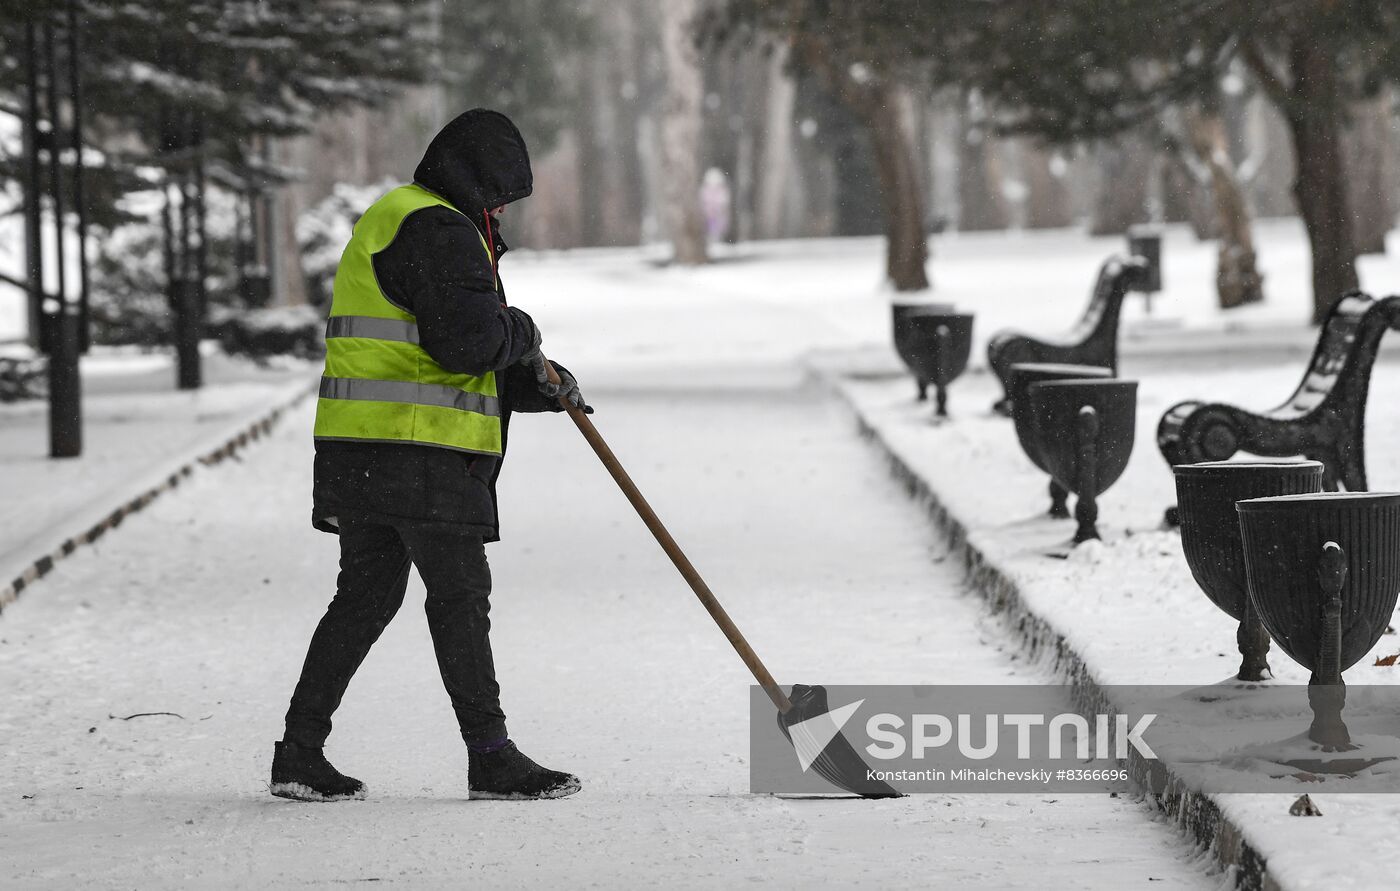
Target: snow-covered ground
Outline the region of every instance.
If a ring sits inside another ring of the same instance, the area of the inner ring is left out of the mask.
[[[1217,881],[1137,804],[1085,795],[924,797],[896,802],[786,801],[747,796],[747,676],[563,418],[522,418],[503,490],[507,540],[492,548],[499,660],[513,732],[526,751],[584,776],[584,795],[550,805],[480,805],[464,802],[464,763],[421,619],[410,608],[388,631],[347,698],[329,754],[372,786],[371,801],[317,809],[271,800],[262,789],[273,739],[307,638],[334,584],[335,541],[309,530],[309,412],[301,411],[244,462],[201,475],[62,564],[0,618],[0,674],[8,691],[0,728],[0,886],[283,885],[376,879],[428,887],[480,878],[495,884],[713,884],[736,881],[997,887],[1207,886]],[[706,269],[659,268],[637,250],[509,255],[502,270],[512,301],[530,310],[544,330],[546,350],[576,372],[615,448],[780,679],[787,683],[1037,683],[1049,677],[1017,660],[1013,645],[941,558],[943,543],[821,391],[802,387],[804,355],[875,347],[888,368],[889,309],[878,238],[743,245]],[[1300,227],[1286,220],[1259,225],[1269,303],[1223,315],[1213,308],[1213,249],[1173,229],[1165,247],[1167,288],[1149,325],[1138,297],[1129,302],[1125,372],[1144,376],[1142,418],[1154,420],[1169,401],[1203,392],[1266,406],[1292,390],[1309,343],[1307,259]],[[1195,647],[1170,656],[1173,683],[1214,683],[1229,671],[1230,629],[1168,555],[1175,543],[1151,529],[1170,500],[1170,478],[1144,434],[1129,473],[1103,500],[1106,529],[1132,528],[1157,575],[1140,583],[1136,548],[1104,548],[1103,562],[1027,566],[1030,580],[1121,569],[1122,600],[1104,592],[1076,640],[1089,657],[1122,646],[1124,617],[1153,625],[1135,640],[1157,640],[1163,613],[1137,607],[1160,595]],[[937,238],[931,298],[977,312],[979,342],[1004,325],[1055,332],[1078,316],[1099,263],[1122,242],[1060,232]],[[861,398],[925,461],[957,477],[947,483],[990,534],[1023,549],[1062,535],[1033,521],[1045,486],[1019,455],[1007,422],[985,417],[992,382],[973,374],[953,388],[955,423],[933,430],[908,407],[908,382],[864,382]],[[1308,880],[1383,840],[1394,816],[1339,842],[1335,815],[1369,804],[1332,797],[1327,822],[1282,828],[1270,854]],[[95,443],[164,443],[190,431],[142,412],[139,395],[127,400]],[[1372,393],[1373,443],[1396,426],[1394,365]],[[1400,289],[1400,262],[1380,256],[1362,262],[1363,284],[1381,294]],[[41,442],[2,479],[15,487],[46,471]],[[1271,804],[1241,796],[1229,805],[1272,828]],[[13,501],[39,515],[45,508],[35,486]],[[1400,475],[1372,450],[1377,486]],[[102,486],[126,472],[115,467],[80,484]],[[1007,480],[991,493],[973,482]],[[182,714],[122,719],[149,710]]]
[[[199,391],[176,391],[170,355],[99,349],[83,360],[84,400],[84,452],[80,458],[57,460],[49,459],[47,401],[39,400],[0,405],[0,581],[9,582],[29,563],[95,522],[98,516],[139,493],[194,453],[211,447],[239,423],[266,413],[311,385],[315,371],[307,364],[290,363],[281,369],[264,369],[211,352],[205,359],[206,386]]]
[[[547,323],[550,346],[586,362],[598,360],[627,371],[660,360],[673,366],[708,367],[726,359],[791,358],[811,348],[886,341],[890,294],[882,291],[884,240],[875,237],[766,241],[716,247],[717,263],[698,269],[661,268],[659,249],[610,249],[536,252],[520,249],[508,255],[502,270],[511,298]],[[979,344],[998,328],[1012,325],[1033,330],[1063,330],[1082,307],[1099,264],[1110,254],[1126,250],[1124,238],[1089,237],[1076,230],[1043,230],[1018,233],[949,233],[931,239],[931,292],[912,298],[952,302],[977,311]],[[1305,232],[1297,219],[1268,219],[1255,224],[1259,263],[1268,296],[1266,302],[1221,314],[1214,298],[1215,242],[1198,242],[1185,226],[1166,226],[1163,250],[1164,291],[1154,297],[1150,326],[1144,299],[1134,296],[1126,306],[1128,344],[1184,328],[1195,330],[1301,330],[1309,314],[1310,274]],[[1400,251],[1360,258],[1361,285],[1380,294],[1400,290]],[[23,336],[24,296],[14,288],[0,288],[0,342]],[[22,242],[0,237],[0,271],[21,275]]]
[[[336,543],[307,524],[310,409],[295,414],[242,464],[200,475],[85,553],[65,562],[2,621],[0,659],[8,700],[0,716],[0,884],[12,887],[280,887],[374,881],[424,888],[453,885],[615,887],[735,884],[1100,888],[1212,888],[1223,882],[1141,803],[1095,795],[919,796],[896,801],[786,800],[748,794],[748,675],[564,417],[517,418],[503,491],[504,541],[490,549],[495,579],[494,644],[513,736],[536,758],[580,773],[585,792],[567,801],[522,804],[467,802],[464,753],[433,660],[417,586],[352,685],[327,751],[336,764],[370,783],[370,801],[307,807],[270,798],[264,787],[272,746],[308,637],[335,585]],[[599,425],[780,680],[830,682],[1040,683],[1047,677],[1009,652],[1010,643],[969,592],[933,532],[836,408],[817,391],[783,389],[593,394]],[[182,716],[122,717],[161,710]]]
[[[784,364],[810,350],[889,343],[891,293],[882,291],[883,242],[882,238],[757,242],[721,250],[719,262],[699,269],[661,268],[639,261],[637,250],[510,253],[501,268],[512,302],[527,308],[543,325],[546,349],[577,370],[629,377],[641,373],[708,385],[717,378],[746,375],[745,365]],[[1214,287],[1215,243],[1198,241],[1183,227],[1168,227],[1163,247],[1164,291],[1154,297],[1150,322],[1142,296],[1130,296],[1125,306],[1125,352],[1195,351],[1222,343],[1227,333],[1250,333],[1235,344],[1278,344],[1304,350],[1310,343],[1311,282],[1305,234],[1296,220],[1266,220],[1257,224],[1259,260],[1268,300],[1225,313],[1217,308]],[[985,340],[1002,327],[1060,333],[1079,317],[1101,261],[1126,248],[1123,238],[1090,238],[1072,230],[941,235],[932,241],[931,290],[916,298],[951,303],[976,314],[974,361],[981,362]],[[1359,266],[1362,286],[1379,294],[1400,293],[1400,249],[1387,255],[1362,257]]]

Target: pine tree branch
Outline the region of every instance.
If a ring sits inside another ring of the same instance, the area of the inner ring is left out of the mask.
[[[29,291],[29,284],[27,280],[19,279],[13,277],[6,273],[0,272],[0,283],[8,284],[21,290],[28,294]],[[45,299],[55,299],[53,295],[45,293],[41,296]]]

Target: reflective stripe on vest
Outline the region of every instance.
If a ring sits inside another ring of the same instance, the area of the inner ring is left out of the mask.
[[[337,440],[414,443],[488,455],[502,454],[501,414],[494,371],[480,376],[451,372],[439,365],[421,345],[415,316],[383,294],[374,271],[373,257],[393,243],[404,220],[414,211],[434,206],[460,212],[443,198],[413,184],[394,189],[375,202],[356,224],[336,272],[331,310],[326,329],[326,363],[317,408],[314,436],[319,440]],[[490,252],[483,238],[482,250]]]
[[[448,408],[495,417],[499,417],[499,400],[495,396],[463,391],[449,386],[403,381],[322,377],[319,394],[321,398],[332,399],[404,403]]]
[[[361,316],[336,316],[328,319],[325,336],[328,340],[339,337],[355,337],[418,344],[419,340],[416,324],[408,321]]]

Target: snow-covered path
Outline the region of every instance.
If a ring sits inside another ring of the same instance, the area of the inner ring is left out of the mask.
[[[223,443],[233,433],[310,389],[318,368],[291,360],[269,369],[211,351],[204,359],[205,387],[195,391],[176,391],[172,356],[121,349],[100,349],[83,360],[83,456],[74,459],[50,460],[47,399],[0,404],[0,534],[0,583],[8,583],[39,557],[50,552],[68,538],[86,531],[106,514],[155,485],[172,470]]]
[[[710,886],[752,880],[783,886],[872,884],[1000,888],[1210,888],[1220,883],[1143,804],[1092,795],[918,796],[895,801],[783,800],[747,794],[748,675],[563,417],[517,417],[503,490],[505,541],[492,547],[496,656],[513,737],[537,760],[581,774],[585,792],[567,801],[521,804],[466,801],[465,756],[432,657],[417,585],[351,687],[327,751],[335,764],[371,784],[368,802],[318,806],[274,800],[264,792],[268,761],[305,644],[334,583],[336,541],[309,529],[310,412],[302,409],[241,463],[203,474],[64,564],[0,620],[0,887],[280,887],[372,881],[410,886]],[[815,391],[783,386],[722,391],[590,391],[599,426],[781,682],[820,683],[1033,683],[1047,678],[1024,663],[942,555],[937,536],[838,409]],[[121,717],[165,710],[182,716]]]

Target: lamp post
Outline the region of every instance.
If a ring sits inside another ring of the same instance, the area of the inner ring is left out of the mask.
[[[70,2],[65,15],[68,89],[72,123],[65,134],[59,96],[58,41],[53,17],[25,21],[25,56],[26,112],[24,121],[26,254],[32,343],[48,355],[50,456],[57,458],[80,456],[82,449],[80,355],[85,339],[87,284],[82,180],[80,90],[78,72],[78,20],[75,6]],[[78,293],[70,296],[65,217],[63,151],[72,148],[75,158],[71,173],[72,192],[78,207]],[[55,293],[45,291],[44,208],[46,193],[51,208]]]

